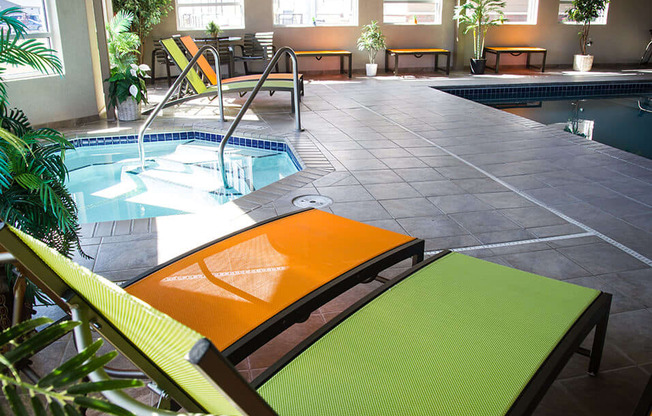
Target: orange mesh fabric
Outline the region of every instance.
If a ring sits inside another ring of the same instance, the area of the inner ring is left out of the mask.
[[[211,66],[206,58],[203,56],[198,59],[197,63],[204,74],[208,79],[212,85],[217,85],[217,76],[215,72]],[[196,55],[199,49],[193,39],[189,36],[184,36],[180,38],[180,39],[183,44],[190,54],[192,56]]]
[[[360,223],[317,210],[310,210],[274,221],[241,233],[184,258],[129,286],[126,290],[210,339],[221,351],[297,300],[347,271],[389,250],[412,240],[414,238]]]

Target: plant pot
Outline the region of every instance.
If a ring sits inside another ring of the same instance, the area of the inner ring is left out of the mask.
[[[136,103],[136,101],[132,98],[128,98],[124,101],[118,103],[117,108],[117,116],[118,120],[123,121],[132,121],[140,119],[141,112],[140,103]]]
[[[470,66],[471,74],[484,74],[486,65],[486,59],[475,59],[471,58],[470,61]]]
[[[376,76],[378,64],[368,64],[370,63],[366,64],[366,74],[369,78],[370,77]]]
[[[591,55],[574,55],[573,68],[575,71],[586,72],[590,71],[592,67],[594,57]]]

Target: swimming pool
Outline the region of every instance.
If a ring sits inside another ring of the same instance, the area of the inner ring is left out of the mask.
[[[650,103],[650,97],[637,97],[601,98],[580,98],[560,100],[536,100],[514,105],[498,104],[494,103],[490,105],[511,113],[548,125],[556,125],[560,128],[595,141],[651,159],[652,157],[652,113],[644,110],[652,110]],[[639,106],[643,107],[642,111]]]
[[[230,187],[225,187],[222,181],[218,160],[220,135],[202,132],[155,133],[144,138],[148,169],[143,172],[138,171],[138,154],[135,136],[80,138],[72,140],[77,149],[66,154],[66,165],[69,170],[68,187],[78,206],[80,223],[156,217],[160,216],[207,212],[227,202],[254,191],[290,175],[301,169],[300,163],[285,143],[275,141],[239,138],[230,140],[225,152],[226,170]],[[231,145],[232,141],[239,145]]]
[[[652,159],[652,113],[645,110],[652,110],[652,81],[611,81],[609,82],[552,83],[475,86],[453,86],[441,87],[437,89],[468,99],[499,108],[503,110],[548,125],[555,125],[560,128],[610,146]]]

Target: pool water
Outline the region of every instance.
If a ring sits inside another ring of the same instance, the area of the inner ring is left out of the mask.
[[[603,98],[548,100],[529,99],[525,102],[509,104],[503,103],[491,103],[491,105],[509,112],[548,125],[556,123],[559,127],[607,145],[652,159],[652,111],[652,101],[650,95],[633,97]]]
[[[147,168],[143,173],[137,170],[139,164],[136,144],[122,144],[82,147],[66,154],[66,164],[70,172],[68,187],[78,206],[80,223],[143,218],[182,214],[207,212],[220,205],[295,173],[297,169],[286,152],[247,147],[227,146],[225,153],[226,170],[230,187],[224,186],[218,164],[218,144],[199,140],[146,143]]]

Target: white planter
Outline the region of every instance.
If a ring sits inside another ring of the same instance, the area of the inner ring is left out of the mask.
[[[132,121],[140,119],[141,109],[140,103],[136,103],[136,102],[133,98],[129,97],[124,101],[118,103],[117,108],[117,116],[118,120],[123,121]]]
[[[592,67],[594,57],[591,55],[574,55],[573,68],[575,71],[586,72],[590,71]]]
[[[366,74],[369,78],[370,77],[376,76],[378,64],[371,64],[367,63],[366,66]]]

